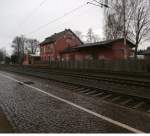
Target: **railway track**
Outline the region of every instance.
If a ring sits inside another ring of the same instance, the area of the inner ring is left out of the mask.
[[[92,87],[91,87],[80,85],[70,83],[54,81],[51,80],[52,84],[52,85],[60,87],[61,89],[63,88],[75,93],[78,93],[82,95],[86,95],[86,96],[91,98],[91,97],[95,100],[99,102],[103,101],[115,104],[115,105],[119,105],[119,106],[131,109],[142,112],[150,114],[150,101],[149,99],[145,99],[140,97],[130,96],[132,95],[126,95],[119,93],[111,92],[107,90],[99,89]]]
[[[101,81],[110,83],[119,84],[121,84],[134,86],[138,87],[137,86],[141,87],[140,86],[147,88],[146,87],[150,88],[150,79],[145,79],[135,78],[127,77],[115,76],[103,74],[102,75],[98,74],[97,75],[95,74],[75,72],[63,71],[56,70],[42,69],[36,69],[36,71],[40,73],[47,73],[51,75],[62,75],[67,77],[68,76],[77,78],[90,80]],[[35,69],[30,69],[29,67],[28,71],[34,71]]]
[[[103,81],[111,83],[122,84],[133,85],[137,86],[150,87],[150,81],[146,80],[145,81],[133,78],[129,78],[128,76],[128,78],[116,77],[106,75],[102,75],[88,74],[84,73],[70,72],[61,72],[54,70],[56,71],[49,71],[50,74],[54,74],[67,76],[71,76],[81,78],[95,80],[99,81]]]
[[[50,71],[46,68],[43,72],[41,69],[24,69],[23,71],[20,69],[16,70],[12,69],[8,71],[24,74],[28,74],[27,75],[40,77],[48,79],[56,85],[74,92],[79,93],[83,95],[88,95],[86,96],[91,97],[97,100],[110,102],[118,105],[140,111],[148,113],[150,113],[150,95],[149,91],[150,89],[149,82],[139,82],[139,80],[135,81],[132,84],[131,79],[122,79],[113,77],[111,78],[107,77],[103,78],[103,76],[95,75],[83,74],[75,72],[61,72],[56,70]],[[145,94],[148,93],[148,95]]]
[[[56,85],[60,87],[61,88],[63,88],[82,95],[86,95],[86,96],[94,99],[99,102],[103,101],[115,104],[116,105],[120,105],[118,106],[124,107],[138,111],[148,113],[149,115],[150,111],[150,100],[148,99],[143,98],[139,97],[131,96],[132,95],[127,95],[119,93],[112,92],[107,90],[99,89],[92,87],[77,85],[69,83],[61,82],[62,83],[53,81],[53,85]]]

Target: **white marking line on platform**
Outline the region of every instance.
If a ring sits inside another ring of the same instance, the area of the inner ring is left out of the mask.
[[[23,84],[23,85],[33,89],[37,91],[45,94],[49,96],[65,103],[72,106],[77,108],[88,113],[104,120],[110,123],[123,128],[132,132],[137,133],[144,133],[143,131],[139,130],[127,125],[120,122],[114,120],[108,117],[102,115],[90,110],[85,108],[81,106],[76,104],[64,99],[54,95],[50,93],[48,93],[38,88],[34,87],[30,85],[24,84],[24,83],[9,76],[3,75],[5,74],[0,73],[0,75],[6,78],[19,83]]]

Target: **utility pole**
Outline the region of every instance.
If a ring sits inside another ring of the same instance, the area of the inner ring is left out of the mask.
[[[123,9],[124,23],[124,33],[123,31],[124,39],[124,59],[127,59],[128,57],[128,51],[126,39],[126,0],[123,0]]]
[[[128,59],[128,49],[126,37],[126,0],[123,0],[123,16],[124,20],[123,18],[124,25],[123,23],[124,30],[123,30],[124,44],[124,59]],[[95,6],[98,6],[102,8],[103,6],[105,8],[105,12],[106,12],[106,8],[110,8],[108,4],[108,0],[105,0],[105,4],[99,1],[95,0],[92,0],[96,3],[88,2],[87,3],[87,4],[91,4]]]

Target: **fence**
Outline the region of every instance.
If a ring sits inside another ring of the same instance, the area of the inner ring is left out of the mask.
[[[70,69],[87,69],[98,70],[115,71],[119,71],[136,72],[150,72],[150,60],[118,60],[114,61],[110,60],[99,60],[93,61],[93,60],[91,61],[50,61],[46,63],[50,63],[49,64],[50,69],[51,68],[55,68]]]

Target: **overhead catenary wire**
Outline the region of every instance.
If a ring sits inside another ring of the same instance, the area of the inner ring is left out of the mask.
[[[33,31],[23,35],[30,35],[46,27],[51,24],[60,20],[66,17],[67,16],[68,16],[75,12],[88,5],[88,3],[85,3],[75,8],[68,12],[67,12],[61,16],[56,18],[55,19],[50,21],[47,23],[43,25],[42,25]],[[41,2],[39,6],[41,7],[45,2],[47,0],[43,0],[43,2]],[[94,2],[92,1],[94,0],[90,1],[88,2]],[[34,12],[36,11],[34,10],[33,10]],[[37,9],[36,7],[35,9]]]
[[[26,34],[26,35],[30,35],[46,27],[51,24],[56,22],[66,17],[67,16],[68,16],[77,11],[86,6],[87,6],[88,3],[84,3],[86,4],[83,4],[75,8],[68,12],[67,12],[61,16],[56,18],[53,20],[52,20],[45,24],[40,26],[36,29]],[[94,0],[90,1],[92,2]]]
[[[105,1],[105,4],[104,3],[96,0],[93,0],[93,2],[95,2],[95,3],[92,3],[92,2],[87,2],[88,4],[91,4],[102,8],[105,7],[105,8],[110,8],[109,5],[107,4],[109,2]],[[95,4],[96,3],[96,4]]]
[[[28,21],[39,9],[39,8],[43,6],[47,0],[42,0],[44,1],[41,1],[39,5],[32,10],[22,21],[20,24],[21,25]]]
[[[39,5],[33,9],[24,19],[20,22],[18,26],[20,27],[24,25],[37,11],[38,9],[39,11],[39,8],[43,6],[47,0],[43,0],[39,3],[41,4],[37,4]],[[13,33],[16,33],[16,30],[14,31],[9,35],[15,34]],[[0,44],[2,44],[6,41],[4,39]]]

